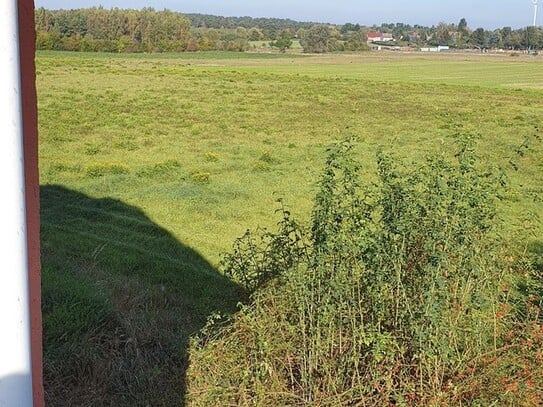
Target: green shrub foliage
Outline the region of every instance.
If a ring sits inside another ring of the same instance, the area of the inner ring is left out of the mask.
[[[388,153],[378,152],[376,182],[364,184],[360,181],[361,166],[354,158],[352,141],[331,145],[315,199],[311,226],[303,227],[282,206],[279,211],[282,216],[277,232],[247,233],[235,242],[233,252],[224,258],[225,273],[252,292],[253,302],[241,310],[226,327],[193,342],[193,366],[189,373],[189,399],[196,405],[222,404],[261,405],[409,405],[432,403],[437,400],[458,403],[474,401],[478,397],[474,391],[463,392],[454,385],[456,378],[482,355],[498,351],[506,321],[496,319],[496,309],[503,306],[504,267],[492,229],[497,223],[496,201],[505,184],[501,172],[479,167],[470,138],[461,138],[455,155],[434,155],[421,162],[407,165]]]
[[[221,263],[224,273],[245,288],[248,292],[253,292],[269,281],[281,275],[307,257],[306,251],[308,248],[303,230],[299,224],[291,218],[291,214],[283,205],[282,200],[278,200],[281,206],[277,211],[281,216],[277,233],[265,230],[255,234],[249,230],[234,242],[232,253],[224,256]]]

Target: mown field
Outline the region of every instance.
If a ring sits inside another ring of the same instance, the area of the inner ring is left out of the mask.
[[[501,201],[499,233],[518,249],[541,250],[543,231],[543,158],[536,142],[521,159],[515,151],[532,135],[541,135],[543,116],[543,59],[530,57],[463,55],[381,54],[316,56],[267,54],[209,53],[174,55],[115,55],[42,52],[37,55],[42,206],[43,297],[47,397],[51,405],[169,405],[183,401],[188,338],[199,330],[213,311],[232,312],[243,298],[240,288],[220,274],[220,257],[247,228],[274,226],[276,199],[283,198],[289,210],[307,220],[328,144],[352,135],[358,137],[357,151],[368,175],[375,172],[375,153],[381,147],[407,159],[419,159],[429,152],[450,150],[455,133],[470,134],[477,140],[477,150],[485,164],[508,169],[510,187]],[[510,161],[514,160],[518,169],[513,172]]]

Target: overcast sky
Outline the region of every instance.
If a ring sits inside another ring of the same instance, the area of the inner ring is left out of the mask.
[[[532,24],[534,8],[531,0],[390,0],[386,1],[366,0],[235,0],[35,0],[36,7],[44,7],[50,9],[61,9],[83,8],[101,5],[106,8],[116,7],[123,8],[133,8],[152,7],[158,10],[166,9],[188,13],[199,13],[229,16],[275,17],[304,21],[327,22],[340,24],[348,22],[370,25],[386,22],[400,22],[424,25],[436,25],[440,22],[457,23],[464,17],[472,29],[483,27],[487,29],[506,27],[521,28]],[[538,25],[542,25],[543,13],[543,0],[539,0]]]

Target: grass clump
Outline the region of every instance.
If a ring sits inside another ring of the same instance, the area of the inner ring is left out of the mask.
[[[48,174],[51,175],[55,175],[61,173],[77,173],[81,172],[82,168],[81,165],[76,164],[54,163],[52,164],[51,164],[48,170]]]
[[[218,153],[209,151],[205,155],[205,160],[208,162],[218,162],[220,158],[220,156]]]
[[[105,176],[110,175],[124,175],[130,173],[129,167],[121,163],[95,163],[87,166],[86,171],[87,176],[92,178],[96,178]]]
[[[260,161],[264,163],[271,164],[275,161],[270,151],[266,150],[262,151],[261,155],[259,158]]]
[[[201,184],[207,184],[210,182],[211,174],[208,172],[201,172],[201,171],[192,174],[192,179],[194,183]]]
[[[188,398],[193,405],[375,405],[482,405],[540,401],[543,376],[537,345],[542,339],[541,296],[525,294],[541,277],[528,275],[529,265],[513,268],[493,232],[497,222],[496,203],[505,184],[501,170],[480,168],[469,139],[461,139],[456,156],[436,155],[408,166],[382,151],[377,156],[377,183],[361,184],[361,168],[351,155],[352,143],[346,142],[331,146],[314,204],[311,225],[304,227],[292,220],[289,212],[282,208],[278,232],[247,233],[235,242],[233,252],[224,258],[224,272],[252,293],[252,302],[218,330],[211,326],[192,343]]]
[[[177,160],[173,159],[169,159],[164,161],[156,163],[151,166],[146,167],[142,169],[138,172],[138,176],[151,178],[154,177],[161,177],[180,171],[181,165]]]
[[[262,151],[260,156],[253,166],[254,170],[263,172],[270,171],[272,167],[272,165],[276,163],[276,160],[268,150],[263,150],[265,151]]]

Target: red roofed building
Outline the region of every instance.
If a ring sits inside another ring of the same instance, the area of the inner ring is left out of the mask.
[[[393,41],[394,39],[392,34],[390,33],[384,33],[372,31],[369,31],[367,35],[368,42],[384,42]]]
[[[370,31],[369,33],[368,31],[367,38],[368,42],[372,42],[381,41],[382,35],[382,34],[383,33]]]

